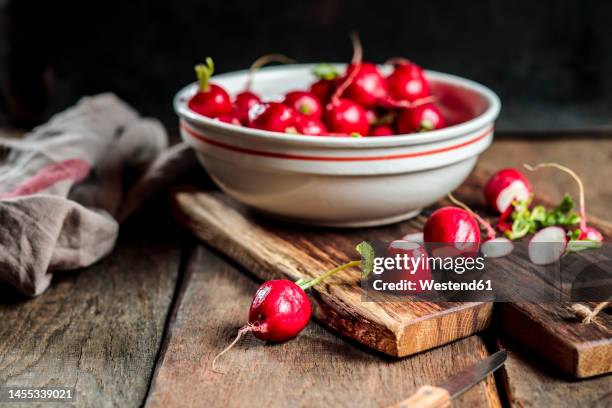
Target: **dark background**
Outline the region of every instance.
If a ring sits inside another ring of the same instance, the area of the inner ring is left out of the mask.
[[[282,52],[302,62],[346,61],[352,56],[348,32],[353,28],[361,34],[366,59],[379,62],[396,55],[408,57],[428,68],[468,77],[489,86],[500,95],[503,105],[498,130],[576,129],[609,127],[612,116],[612,2],[569,0],[543,1],[507,1],[477,0],[466,2],[434,1],[377,1],[353,0],[268,1],[264,2],[228,0],[188,1],[56,1],[0,0],[0,76],[2,87],[0,102],[0,123],[27,126],[40,122],[52,113],[72,104],[82,95],[112,90],[145,114],[159,117],[174,131],[177,126],[170,100],[179,87],[193,80],[192,65],[208,55],[214,57],[219,73],[245,68],[256,58],[265,53]]]

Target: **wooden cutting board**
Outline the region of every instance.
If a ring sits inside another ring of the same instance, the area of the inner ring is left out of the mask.
[[[426,217],[422,215],[406,222],[385,227],[349,230],[327,229],[286,224],[259,217],[219,192],[206,192],[188,190],[175,192],[176,206],[180,212],[179,217],[198,237],[238,262],[261,279],[288,278],[293,280],[315,277],[327,270],[359,257],[354,248],[355,244],[365,239],[391,240],[421,229]],[[371,348],[393,356],[406,356],[463,338],[489,327],[493,304],[485,303],[362,302],[360,283],[361,272],[356,268],[338,274],[309,291],[313,304],[313,315],[320,321],[341,333]]]
[[[173,193],[177,218],[201,239],[239,263],[261,279],[286,278],[294,280],[314,277],[331,268],[358,258],[354,248],[355,244],[364,240],[391,241],[408,233],[421,231],[430,210],[413,219],[389,226],[357,229],[337,229],[303,226],[276,221],[259,216],[219,191],[202,191],[184,186]],[[486,329],[492,320],[493,303],[480,302],[460,303],[398,302],[363,302],[360,284],[360,270],[354,269],[338,274],[309,291],[313,302],[313,314],[320,321],[344,335],[371,348],[392,356],[403,357],[442,345]],[[567,372],[575,376],[594,375],[611,371],[612,335],[607,331],[585,326],[574,319],[559,321],[558,316],[562,311],[567,315],[564,305],[551,305],[551,315],[542,312],[537,319],[527,318],[535,327],[546,327],[546,336],[536,342],[523,331],[510,329],[512,335],[537,349],[550,341],[560,343],[560,354],[542,353]],[[482,194],[482,186],[488,175],[476,171],[455,194],[477,207]],[[519,304],[506,304],[506,310],[512,310],[514,314],[503,313],[506,318],[526,314],[527,306]],[[567,324],[579,334],[567,340]],[[573,364],[588,355],[589,364]],[[603,230],[608,234],[611,230],[607,226]],[[505,322],[495,321],[503,328]],[[609,330],[612,324],[604,322]]]

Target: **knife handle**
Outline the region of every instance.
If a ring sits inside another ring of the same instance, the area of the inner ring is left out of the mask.
[[[451,403],[451,397],[449,393],[446,389],[428,385],[424,385],[417,390],[417,392],[408,398],[390,407],[391,408],[449,408]]]

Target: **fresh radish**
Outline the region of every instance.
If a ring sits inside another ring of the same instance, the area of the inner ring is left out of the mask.
[[[587,226],[585,231],[580,231],[580,236],[577,238],[580,240],[588,240],[596,242],[602,242],[604,239],[603,234],[595,228],[591,226]]]
[[[439,209],[433,212],[425,223],[423,231],[424,237],[428,250],[432,251],[432,255],[439,256],[475,256],[478,252],[480,241],[480,230],[477,221],[471,213],[461,208],[450,206],[446,206]]]
[[[489,258],[497,258],[506,256],[510,254],[514,249],[514,245],[511,240],[504,237],[498,237],[496,238],[490,239],[482,243],[480,248],[483,255]]]
[[[387,86],[384,78],[380,73],[376,65],[369,63],[362,63],[358,62],[350,65],[347,69],[346,76],[351,76],[354,70],[358,71],[354,76],[353,80],[347,88],[344,95],[347,98],[366,108],[373,108],[377,106],[380,100],[384,100],[387,96]]]
[[[313,94],[319,101],[322,105],[326,105],[328,103],[331,96],[334,92],[334,86],[335,82],[330,80],[321,79],[311,85],[309,90],[311,94]]]
[[[341,98],[344,92],[352,83],[359,71],[358,69],[353,69],[343,80],[331,97],[329,103],[325,106],[324,120],[330,132],[349,135],[356,134],[363,136],[368,134],[370,125],[366,111],[362,106],[352,101],[345,98]],[[361,65],[362,55],[362,49],[356,34],[352,33],[354,52],[352,65],[357,66]]]
[[[422,244],[424,243],[424,235],[421,231],[416,233],[411,233],[404,236],[400,239],[407,241]]]
[[[491,240],[496,238],[496,234],[495,230],[490,223],[481,217],[476,213],[468,206],[464,203],[455,198],[453,194],[449,193],[447,196],[452,203],[462,208],[472,215],[476,219],[480,225],[487,233],[487,240]]]
[[[249,325],[254,326],[252,330],[255,337],[265,341],[281,342],[293,338],[303,330],[309,322],[311,314],[311,304],[303,288],[289,280],[272,280],[264,283],[257,290],[250,306],[248,319]]]
[[[215,367],[216,361],[236,344],[242,336],[250,332],[259,339],[266,341],[279,342],[288,340],[298,335],[307,325],[311,316],[311,303],[304,290],[321,283],[340,271],[360,265],[366,275],[371,272],[373,267],[374,249],[366,242],[362,242],[355,248],[361,255],[361,260],[351,261],[332,269],[313,279],[300,279],[295,282],[288,280],[271,280],[264,283],[257,289],[250,306],[248,316],[248,323],[239,330],[237,336],[226,348],[216,355],[212,362],[212,370],[218,372]]]
[[[388,125],[377,125],[379,126],[374,126],[370,131],[369,136],[387,136],[394,135],[394,131],[392,127]]]
[[[579,198],[580,206],[579,210],[580,214],[580,235],[579,239],[590,236],[597,239],[593,241],[599,242],[603,241],[603,235],[593,227],[588,227],[587,224],[586,209],[584,187],[582,181],[574,171],[567,167],[556,163],[542,163],[535,166],[524,164],[524,167],[531,171],[535,171],[541,168],[551,167],[556,168],[570,175],[576,182],[579,188]]]
[[[289,132],[295,133],[295,125],[297,114],[293,109],[279,102],[270,102],[270,103],[258,105],[252,108],[249,112],[249,121],[250,127],[265,130],[284,133]]]
[[[326,106],[324,119],[330,132],[350,135],[352,134],[369,135],[370,125],[364,108],[354,102],[347,99],[337,99],[332,101]]]
[[[454,197],[452,193],[448,193],[448,197],[451,202],[469,212],[477,220],[481,227],[481,228],[485,230],[487,234],[487,238],[481,244],[481,252],[486,256],[493,258],[502,257],[510,254],[513,250],[514,246],[510,240],[506,238],[497,238],[495,230],[490,223],[476,213],[468,206]]]
[[[188,101],[188,107],[195,112],[206,117],[215,118],[224,115],[229,115],[232,111],[232,106],[230,98],[227,92],[220,86],[210,83],[210,79],[214,72],[214,64],[212,59],[208,57],[205,64],[199,64],[195,66],[195,69],[199,84],[198,92]]]
[[[285,63],[295,63],[296,61],[282,54],[269,54],[260,57],[252,63],[249,69],[249,72],[245,86],[243,91],[236,95],[234,102],[234,110],[243,125],[248,125],[248,111],[254,106],[261,103],[261,99],[257,94],[252,91],[252,87],[257,71],[263,66],[272,62]]]
[[[386,251],[386,257],[393,258],[399,255],[406,258],[406,263],[409,267],[406,269],[402,268],[386,272],[390,273],[384,277],[385,282],[399,282],[403,280],[409,281],[415,283],[415,289],[406,292],[413,293],[419,293],[423,291],[420,281],[430,281],[432,278],[432,273],[428,261],[428,256],[426,251],[422,244],[405,240],[395,240],[390,243]]]
[[[536,265],[547,265],[558,261],[565,252],[567,245],[566,231],[560,227],[553,226],[544,228],[534,234],[534,235],[529,242],[528,249],[529,259]]]
[[[248,113],[252,107],[261,103],[261,100],[258,95],[250,91],[243,91],[236,96],[234,102],[234,114],[239,120],[242,124],[248,124]]]
[[[312,93],[304,91],[294,91],[287,93],[283,101],[284,104],[291,107],[296,111],[305,116],[320,119],[322,116],[323,111],[322,106],[318,98]]]
[[[387,88],[390,97],[397,101],[402,101],[415,102],[431,96],[430,88],[427,81],[424,76],[422,68],[410,61],[401,59],[392,59],[387,63],[394,63],[394,70],[386,79]]]
[[[400,134],[406,134],[416,132],[428,131],[438,129],[445,127],[445,120],[439,108],[434,103],[426,103],[415,107],[401,110],[397,118],[396,125],[397,129]]]
[[[242,125],[242,122],[239,115],[235,111],[231,113],[226,115],[219,116],[217,119],[222,122],[239,126]]]
[[[312,94],[318,99],[322,106],[325,106],[329,101],[333,93],[338,82],[339,73],[335,67],[330,64],[323,63],[313,67],[313,74],[319,79],[310,86],[309,92]]]
[[[295,123],[295,128],[298,133],[305,135],[323,136],[329,134],[324,124],[320,120],[316,118],[308,117],[301,115],[297,115]]]
[[[489,179],[484,188],[484,194],[486,201],[491,208],[502,214],[511,206],[513,200],[522,201],[528,200],[532,194],[532,188],[529,182],[521,172],[513,168],[506,168],[497,172]]]

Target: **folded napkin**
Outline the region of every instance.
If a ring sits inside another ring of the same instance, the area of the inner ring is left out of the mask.
[[[32,296],[40,294],[49,286],[53,271],[75,269],[90,265],[109,253],[115,244],[120,223],[155,191],[181,171],[188,161],[181,160],[182,156],[191,154],[182,144],[167,150],[167,134],[158,120],[142,118],[131,108],[112,94],[102,94],[96,96],[83,98],[76,106],[54,116],[48,123],[36,128],[22,139],[0,139],[0,279],[13,285],[21,291]]]

